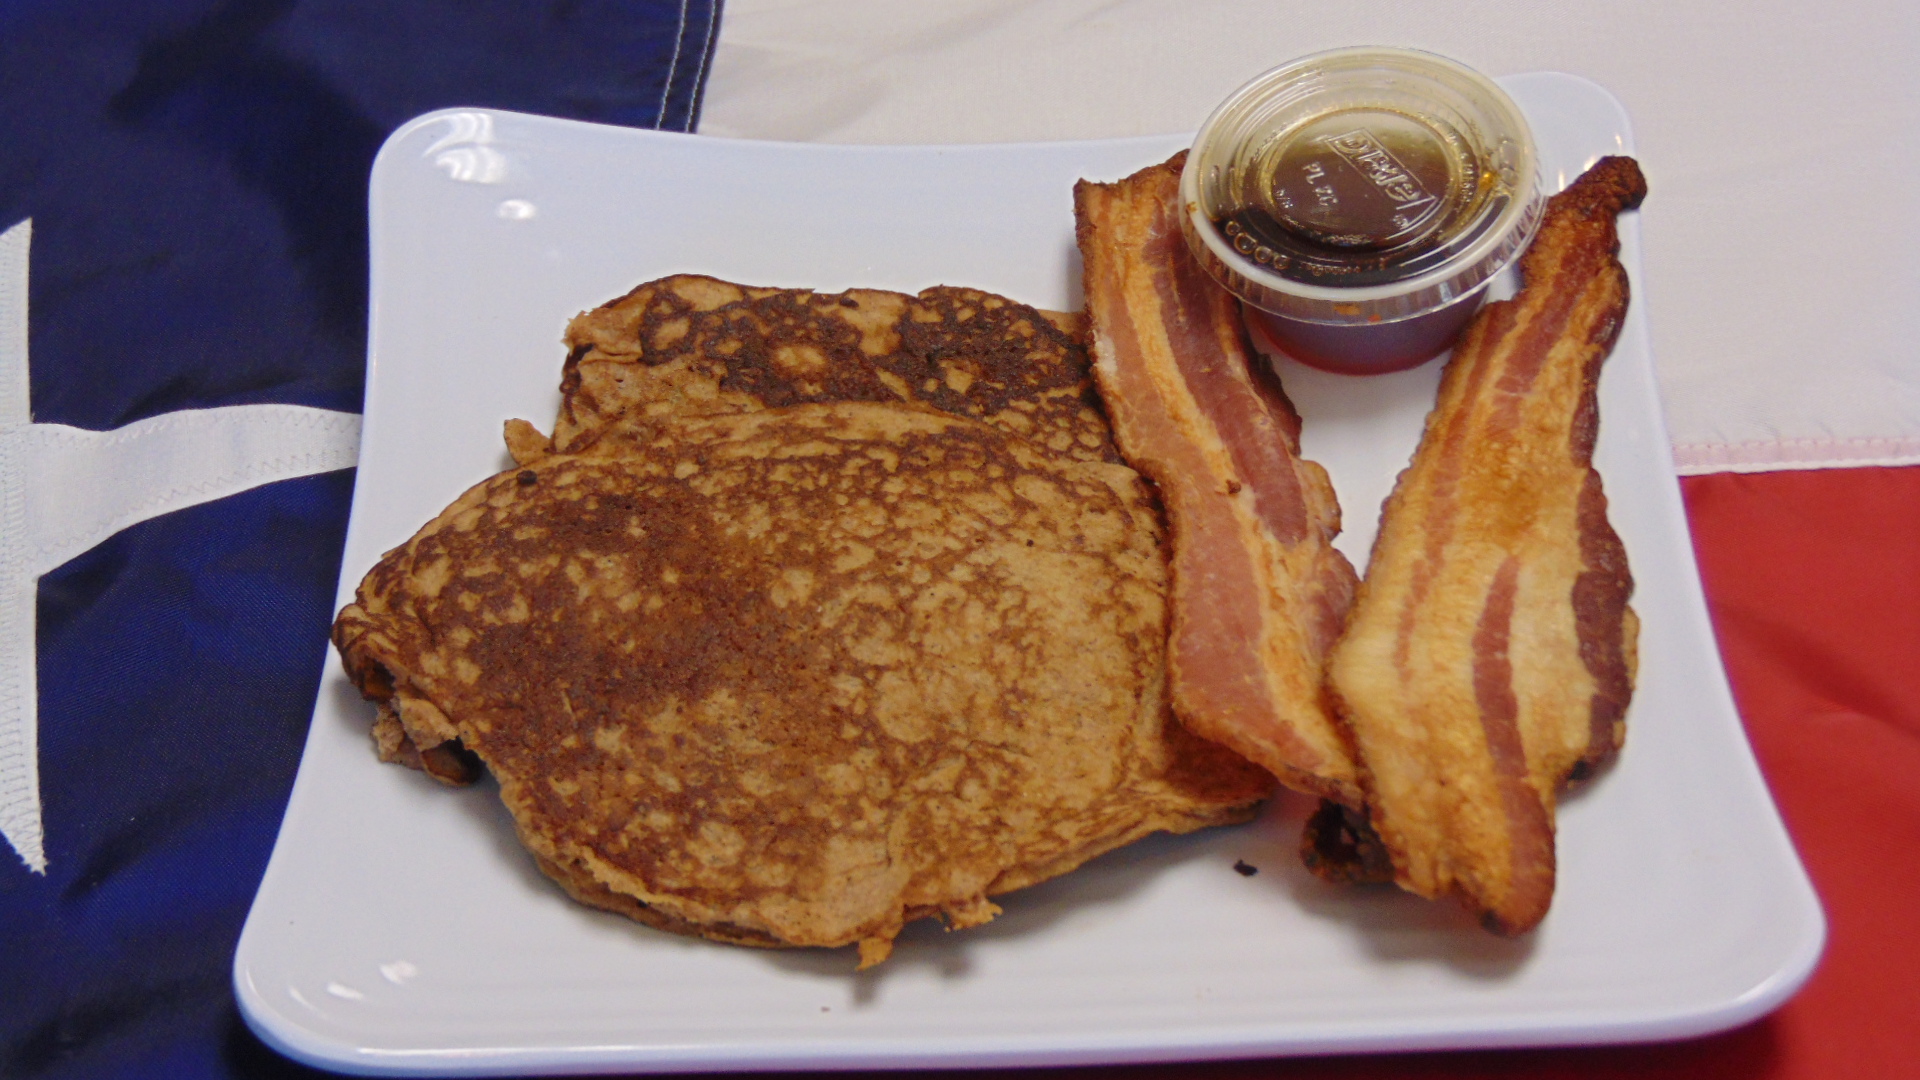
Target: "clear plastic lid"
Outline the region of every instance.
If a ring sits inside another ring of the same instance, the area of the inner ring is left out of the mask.
[[[1233,93],[1204,124],[1182,172],[1183,230],[1198,259],[1221,284],[1252,305],[1286,318],[1329,324],[1367,324],[1415,318],[1475,294],[1525,249],[1537,228],[1543,207],[1535,145],[1521,110],[1494,82],[1460,64],[1425,52],[1391,48],[1353,48],[1312,55],[1265,73]]]

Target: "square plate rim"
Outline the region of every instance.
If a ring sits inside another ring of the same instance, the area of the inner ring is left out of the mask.
[[[1151,1039],[1133,1047],[1060,1045],[1061,1041],[984,1053],[977,1047],[873,1046],[866,1054],[825,1051],[771,1059],[750,1053],[648,1053],[641,1047],[584,1048],[576,1053],[461,1050],[442,1054],[368,1055],[364,1049],[341,1047],[284,1023],[280,1012],[268,1006],[245,967],[253,914],[235,955],[235,987],[246,1020],[271,1046],[306,1062],[359,1073],[483,1075],[534,1068],[588,1071],[621,1068],[670,1070],[762,1068],[783,1069],[1046,1065],[1189,1060],[1201,1058],[1360,1051],[1539,1045],[1567,1042],[1620,1042],[1679,1038],[1724,1029],[1765,1013],[1786,999],[1810,975],[1825,937],[1824,917],[1796,858],[1813,921],[1800,927],[1800,945],[1772,977],[1734,1000],[1683,1012],[1617,1018],[1601,1031],[1588,1024],[1541,1020],[1496,1030],[1367,1030],[1367,1023],[1343,1033],[1330,1028],[1324,1040],[1295,1040],[1280,1049],[1255,1037],[1230,1038],[1204,1046],[1151,1044]],[[370,180],[369,201],[379,200],[383,162],[406,135],[453,114],[474,112],[598,131],[620,138],[658,139],[711,145],[723,153],[795,153],[829,159],[855,157],[920,157],[929,153],[1018,154],[1104,144],[1152,144],[1182,138],[1179,134],[1085,141],[915,146],[747,142],[615,127],[493,110],[440,109],[403,124],[384,144]],[[1577,77],[1544,72],[1512,77],[1501,82],[1558,78],[1579,81],[1607,96],[1625,122],[1625,112],[1601,86]],[[311,730],[290,807],[311,777],[305,766],[315,736]],[[343,572],[338,591],[341,602],[350,597],[353,581]],[[370,317],[369,358],[378,329]],[[1629,317],[1645,327],[1644,307]],[[353,522],[359,524],[359,495],[356,491]],[[337,669],[337,660],[329,653],[328,674]],[[1773,825],[1785,836],[1775,808]],[[1637,218],[1626,225],[1638,236]]]

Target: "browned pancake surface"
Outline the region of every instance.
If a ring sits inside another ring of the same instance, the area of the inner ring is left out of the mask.
[[[1119,461],[1095,399],[1075,316],[1048,313],[978,290],[936,286],[913,296],[863,288],[832,294],[739,285],[691,274],[652,281],[572,321],[566,335],[569,354],[552,448],[571,452],[601,437],[627,438],[664,419],[839,401],[908,402],[988,423],[1079,460]]]
[[[863,961],[877,961],[904,921],[933,913],[967,926],[995,913],[988,896],[1051,876],[1144,834],[1243,819],[1269,783],[1257,768],[1180,730],[1164,703],[1165,567],[1150,501],[1138,477],[1122,466],[1064,460],[989,425],[896,405],[808,405],[681,421],[610,450],[540,458],[477,486],[371,571],[334,633],[349,672],[369,695],[391,702],[410,742],[433,753],[456,740],[493,770],[526,845],[578,897],[666,927],[751,944],[862,945]]]

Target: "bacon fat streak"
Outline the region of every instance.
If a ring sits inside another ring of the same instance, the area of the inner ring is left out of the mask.
[[[1083,258],[1095,377],[1125,457],[1156,484],[1168,514],[1173,541],[1169,665],[1174,710],[1192,731],[1237,750],[1293,788],[1358,806],[1359,792],[1350,750],[1324,702],[1322,678],[1326,653],[1340,629],[1356,583],[1353,568],[1330,544],[1339,529],[1339,507],[1324,469],[1299,457],[1299,418],[1266,363],[1254,363],[1236,300],[1208,278],[1188,252],[1177,218],[1181,155],[1111,185],[1080,181],[1075,190],[1078,241]]]
[[[1637,621],[1627,602],[1633,586],[1623,546],[1606,518],[1606,496],[1591,461],[1597,429],[1597,381],[1627,309],[1629,284],[1617,256],[1616,215],[1644,198],[1646,184],[1632,158],[1605,158],[1549,203],[1540,233],[1521,263],[1525,287],[1513,300],[1490,304],[1474,319],[1455,348],[1418,450],[1387,501],[1366,578],[1327,670],[1332,696],[1357,745],[1371,826],[1391,857],[1394,880],[1419,896],[1458,895],[1496,934],[1522,934],[1543,919],[1555,888],[1554,810],[1559,789],[1613,756],[1624,738],[1624,714],[1632,689]]]

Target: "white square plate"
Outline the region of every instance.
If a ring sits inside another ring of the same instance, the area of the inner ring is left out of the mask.
[[[764,952],[678,938],[573,903],[534,869],[490,786],[454,792],[372,756],[368,707],[330,661],[291,804],[235,958],[236,994],[255,1031],[292,1057],[349,1072],[438,1074],[1048,1064],[1655,1039],[1700,1034],[1755,1018],[1784,1000],[1808,975],[1823,944],[1824,919],[1754,764],[1726,685],[1701,593],[1656,392],[1643,305],[1634,305],[1604,377],[1598,462],[1638,583],[1642,667],[1622,760],[1562,807],[1558,899],[1543,927],[1518,943],[1492,939],[1454,909],[1387,890],[1328,887],[1303,872],[1294,851],[1305,800],[1283,796],[1258,823],[1182,838],[1154,838],[1005,901],[993,925],[950,935],[925,922],[909,928],[889,962],[858,975],[848,951]],[[837,147],[720,141],[478,110],[422,116],[391,136],[371,174],[372,321],[364,437],[339,597],[344,604],[367,568],[471,484],[508,465],[499,434],[506,417],[552,421],[567,318],[656,276],[687,270],[755,284],[820,288],[973,285],[1050,309],[1080,305],[1070,192],[1075,178],[1115,179],[1179,149],[1185,138],[963,147]],[[1348,514],[1342,548],[1363,563],[1380,502],[1413,448],[1438,378],[1438,364],[1400,375],[1359,380],[1283,365],[1282,378],[1305,418],[1305,451],[1329,467]],[[1548,184],[1561,187],[1598,155],[1632,151],[1625,113],[1603,89],[1566,75],[1505,79],[1542,139]],[[1639,290],[1638,215],[1623,218],[1623,258]]]

